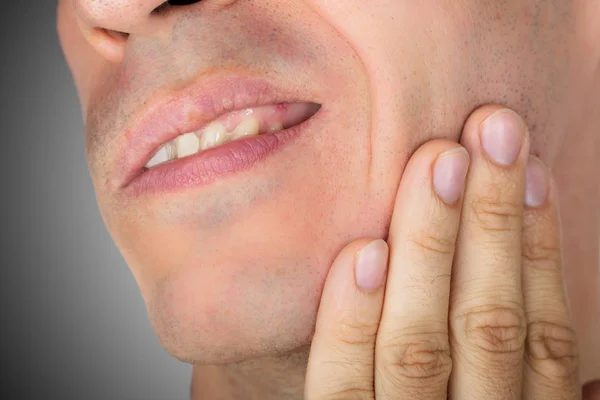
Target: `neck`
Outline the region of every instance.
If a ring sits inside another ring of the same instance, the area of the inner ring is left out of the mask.
[[[289,354],[273,357],[267,357],[245,361],[239,363],[226,365],[194,366],[193,370],[191,394],[192,400],[206,399],[211,400],[245,400],[258,399],[262,400],[281,399],[299,400],[303,399],[306,370],[309,350],[309,345]]]

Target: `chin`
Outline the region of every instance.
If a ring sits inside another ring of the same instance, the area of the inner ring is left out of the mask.
[[[317,310],[324,279],[324,275],[310,271],[324,271],[322,266],[314,265],[315,260],[285,260],[274,258],[267,262],[249,258],[244,263],[235,265],[221,263],[213,265],[206,264],[174,269],[172,273],[157,284],[151,294],[145,296],[149,316],[154,330],[163,347],[175,358],[190,364],[227,364],[240,362],[250,359],[289,353],[310,343],[313,336]]]

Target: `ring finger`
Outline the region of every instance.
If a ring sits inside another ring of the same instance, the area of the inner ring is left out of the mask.
[[[527,170],[527,181],[528,195],[526,196],[528,207],[524,218],[523,273],[524,302],[528,325],[528,334],[525,355],[525,362],[523,398],[530,400],[543,400],[555,397],[567,399],[579,399],[578,352],[575,336],[570,316],[563,282],[559,216],[556,189],[550,178],[548,169],[536,158],[532,157]]]

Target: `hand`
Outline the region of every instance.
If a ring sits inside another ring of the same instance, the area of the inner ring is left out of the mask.
[[[560,239],[556,189],[548,169],[537,159],[529,156],[529,138],[526,125],[515,113],[497,106],[486,106],[474,113],[466,123],[460,144],[445,140],[434,140],[422,146],[409,161],[400,184],[387,241],[363,239],[350,244],[339,254],[330,271],[324,288],[308,364],[305,395],[308,400],[342,399],[520,399],[537,400],[581,398],[577,370],[577,348],[562,281]]]

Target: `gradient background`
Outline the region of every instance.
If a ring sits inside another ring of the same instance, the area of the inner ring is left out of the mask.
[[[2,138],[0,164],[0,320],[0,399],[72,399],[89,400],[128,399],[185,399],[189,397],[190,367],[171,358],[160,346],[151,329],[142,300],[132,276],[105,229],[98,211],[85,160],[83,131],[78,100],[59,46],[55,26],[56,0],[12,1],[0,0],[0,20],[2,60],[0,79],[0,130]]]

